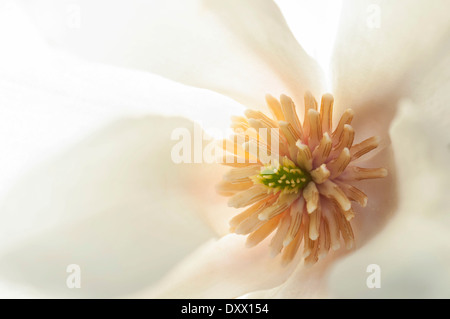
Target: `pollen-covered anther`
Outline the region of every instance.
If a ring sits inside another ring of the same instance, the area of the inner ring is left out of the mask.
[[[270,95],[266,95],[266,101],[272,116],[267,115],[260,111],[247,110],[244,117],[237,116],[232,118],[232,127],[235,133],[231,138],[222,142],[224,164],[233,167],[216,187],[221,195],[229,197],[228,205],[237,208],[247,207],[244,211],[234,217],[230,222],[230,231],[248,236],[246,246],[251,247],[257,245],[273,234],[269,243],[270,255],[275,256],[280,254],[283,265],[291,262],[297,256],[303,256],[306,265],[312,265],[326,256],[329,251],[337,250],[344,245],[348,250],[354,246],[355,238],[350,222],[356,214],[353,204],[363,207],[367,206],[368,196],[353,184],[357,181],[385,177],[388,171],[383,168],[368,168],[361,166],[363,156],[376,148],[380,142],[379,137],[370,137],[354,145],[356,131],[351,125],[354,114],[351,109],[346,109],[337,123],[333,128],[333,115],[334,99],[331,94],[324,94],[319,107],[311,92],[306,92],[304,100],[304,112],[298,112],[293,100],[286,95],[282,95],[279,100]],[[272,141],[278,141],[279,145],[273,145]],[[358,166],[352,163],[358,159]],[[298,114],[304,114],[303,118],[299,118]]]

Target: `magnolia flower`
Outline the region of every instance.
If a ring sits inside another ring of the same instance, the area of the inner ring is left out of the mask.
[[[285,264],[291,262],[297,253],[302,241],[304,249],[305,264],[314,264],[321,258],[325,257],[330,249],[335,250],[340,249],[340,235],[344,238],[346,249],[352,249],[354,241],[353,229],[349,222],[355,215],[351,201],[357,202],[364,208],[367,204],[367,195],[352,184],[362,180],[385,177],[388,172],[383,168],[365,168],[354,165],[359,158],[376,148],[379,142],[377,137],[371,137],[353,146],[355,132],[350,124],[353,118],[353,112],[350,108],[346,110],[333,131],[333,97],[329,94],[323,95],[319,112],[317,102],[308,91],[305,95],[305,107],[303,123],[298,117],[295,105],[289,97],[281,95],[280,101],[269,95],[265,98],[274,118],[268,117],[261,112],[250,110],[246,110],[246,117],[238,117],[233,119],[236,134],[229,140],[223,140],[224,148],[232,154],[233,158],[225,158],[224,164],[234,167],[224,177],[223,182],[218,185],[219,192],[226,196],[231,196],[228,205],[237,208],[250,206],[230,221],[231,229],[238,234],[248,234],[247,245],[253,246],[261,242],[277,229],[270,243],[271,254],[275,256],[282,251],[282,259]]]
[[[245,108],[263,109],[265,94],[288,95],[300,106],[308,89],[317,98],[327,91],[320,66],[301,48],[276,5],[269,1],[167,1],[158,4],[143,2],[75,1],[69,5],[50,0],[26,3],[25,8],[41,30],[39,35],[15,7],[7,11],[1,30],[15,30],[1,36],[6,48],[1,59],[2,109],[3,148],[8,150],[2,160],[2,232],[0,272],[5,295],[50,296],[229,297],[448,297],[449,244],[446,190],[448,186],[448,110],[445,106],[449,67],[445,38],[449,28],[445,1],[431,5],[421,1],[347,1],[343,5],[331,64],[335,115],[350,107],[356,112],[352,126],[360,139],[379,135],[380,145],[366,160],[367,167],[387,167],[388,177],[361,185],[368,197],[367,208],[356,208],[352,226],[356,237],[352,251],[338,250],[307,268],[298,256],[286,266],[268,255],[268,240],[253,248],[245,248],[243,236],[226,234],[227,219],[235,213],[213,189],[225,171],[215,165],[173,163],[170,159],[171,133],[175,127],[193,127],[188,118],[209,126],[226,126],[225,117],[242,114]],[[81,268],[81,289],[67,289],[67,266],[75,264]],[[382,271],[381,289],[367,288],[368,265],[378,264]],[[41,40],[40,33],[55,46],[90,61],[116,65],[93,64],[47,47]],[[290,10],[282,0],[279,7],[287,14],[302,10]],[[291,19],[292,30],[300,39],[301,31]],[[379,20],[368,23],[378,12]]]

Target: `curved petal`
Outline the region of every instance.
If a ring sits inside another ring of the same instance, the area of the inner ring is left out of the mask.
[[[13,280],[59,296],[107,297],[130,293],[155,282],[173,265],[202,242],[215,235],[202,217],[205,207],[202,203],[212,201],[202,197],[214,197],[214,188],[210,184],[217,171],[213,164],[175,164],[171,159],[171,150],[175,142],[170,140],[173,130],[180,127],[192,129],[192,123],[181,118],[166,118],[155,116],[119,120],[36,168],[11,189],[1,206],[1,221],[2,253],[0,259],[0,276],[5,280]],[[65,285],[67,265],[78,264],[82,271],[83,289],[70,290]]]
[[[436,60],[436,54],[440,55],[447,54],[445,48],[450,30],[450,22],[446,13],[450,10],[450,3],[444,0],[431,3],[419,0],[387,1],[389,0],[369,1],[352,0],[344,2],[333,60],[334,78],[336,99],[348,107],[363,106],[371,102],[380,111],[386,112],[395,107],[398,98],[411,73],[423,66],[421,64]]]
[[[1,148],[8,151],[3,153],[0,159],[0,198],[10,188],[17,178],[24,175],[34,165],[54,155],[103,126],[124,116],[137,117],[148,114],[157,114],[167,116],[184,116],[200,124],[209,133],[224,134],[229,124],[229,116],[241,113],[244,107],[231,99],[205,89],[199,89],[183,85],[153,74],[89,63],[55,52],[36,39],[31,26],[26,24],[20,11],[14,10],[4,16],[2,11],[0,22],[2,26],[17,29],[23,42],[19,42],[5,32],[0,32],[0,41],[4,46],[0,53],[0,104],[4,106],[0,111],[0,135],[9,137],[0,139]],[[217,198],[213,196],[205,199]]]
[[[318,0],[314,1],[304,0],[274,0],[279,7],[291,31],[306,52],[315,59],[325,73],[327,85],[327,91],[331,90],[331,83],[330,64],[336,36],[338,28],[339,18],[342,5],[342,0]]]
[[[448,212],[449,202],[447,191],[449,187],[450,174],[447,166],[450,158],[447,146],[449,140],[448,129],[442,125],[444,121],[448,121],[448,117],[438,120],[421,105],[415,105],[405,100],[402,104],[400,112],[393,125],[391,132],[394,146],[397,151],[397,160],[400,198],[399,209],[393,222],[370,243],[362,249],[336,265],[330,276],[330,290],[333,297],[384,298],[446,298],[450,292],[448,284],[450,279],[448,270],[450,266],[450,238],[448,234],[449,222]],[[365,269],[372,264],[379,265],[381,272],[381,289],[369,289],[366,283],[370,271]],[[448,95],[447,90],[442,97]]]
[[[327,257],[326,262],[320,262],[311,267],[306,267],[303,265],[299,265],[293,273],[281,284],[270,289],[251,291],[239,297],[243,299],[290,299],[321,298],[325,298],[328,296],[327,285],[327,273],[337,256],[342,254],[340,252],[331,252]]]
[[[86,63],[48,50],[45,46],[36,46],[27,40],[28,32],[23,32],[28,51],[36,54],[19,54],[17,59],[8,60],[0,59],[0,105],[8,106],[1,109],[0,124],[1,135],[9,137],[0,139],[2,149],[7,150],[1,157],[0,184],[1,205],[0,224],[1,277],[5,280],[17,280],[17,286],[32,284],[31,290],[58,296],[74,295],[93,296],[109,296],[131,292],[155,281],[173,264],[204,240],[215,235],[205,222],[216,221],[227,215],[225,211],[208,209],[218,203],[225,208],[225,199],[215,194],[213,182],[220,180],[221,170],[214,165],[188,164],[175,165],[170,156],[171,147],[176,141],[170,139],[174,128],[187,128],[192,136],[193,125],[191,121],[166,116],[183,115],[201,122],[207,127],[224,129],[230,115],[240,111],[244,107],[230,99],[207,90],[184,86],[152,74]],[[65,267],[71,263],[79,263],[86,273],[86,290],[70,292],[65,285]],[[13,42],[7,44],[2,52],[13,56],[16,49]],[[149,112],[163,115],[141,117]]]
[[[415,85],[410,85],[407,90],[409,99],[403,102],[398,116],[392,128],[392,135],[394,146],[398,151],[399,160],[398,162],[399,180],[409,180],[401,185],[401,194],[409,208],[427,218],[436,219],[440,222],[450,226],[450,217],[448,213],[448,197],[445,190],[450,188],[450,173],[448,166],[450,159],[450,133],[448,128],[450,124],[450,112],[449,107],[450,93],[450,56],[435,61],[433,66],[425,73],[412,79]],[[415,201],[409,201],[410,194],[420,193],[420,202],[431,205],[429,209],[422,209],[414,208]]]
[[[303,93],[307,89],[317,93],[321,92],[321,72],[314,61],[302,50],[289,30],[277,6],[270,0],[231,1],[209,0],[176,0],[160,2],[138,1],[93,1],[83,0],[71,1],[70,5],[56,0],[26,2],[28,8],[44,35],[51,43],[92,60],[154,72],[181,82],[214,90],[227,95],[248,106],[259,108],[264,107],[264,96],[268,93],[275,94],[288,93],[299,101],[303,101]]]
[[[410,82],[405,91],[405,95],[410,98],[416,107],[414,108],[419,114],[416,116],[424,116],[423,125],[422,129],[425,136],[429,137],[429,141],[433,146],[433,152],[439,152],[439,156],[433,157],[433,160],[445,159],[445,154],[449,148],[450,140],[450,135],[447,130],[450,124],[450,110],[449,106],[450,94],[450,55],[446,54],[444,57],[434,60],[423,66],[424,69],[411,76]],[[446,49],[447,53],[450,45],[450,40]]]
[[[404,213],[410,216],[414,214],[450,226],[450,219],[448,212],[449,199],[446,192],[450,185],[450,172],[447,165],[450,160],[449,144],[450,138],[447,124],[450,120],[449,114],[444,111],[447,107],[448,86],[450,81],[442,89],[446,87],[447,91],[439,90],[441,94],[432,107],[444,110],[436,113],[430,111],[423,105],[419,105],[406,99],[402,103],[399,114],[394,123],[391,132],[394,146],[398,151],[396,163],[399,177],[400,208],[405,208]],[[429,92],[429,96],[433,95],[439,92]],[[421,196],[414,197],[417,193]]]
[[[245,236],[230,234],[218,240],[208,242],[187,258],[156,286],[150,290],[139,293],[136,297],[149,298],[235,298],[249,291],[276,286],[286,279],[293,269],[293,264],[282,269],[279,258],[271,258],[268,253],[267,242],[251,249],[245,249]]]

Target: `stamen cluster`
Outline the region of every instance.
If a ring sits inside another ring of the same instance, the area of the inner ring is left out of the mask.
[[[230,196],[229,206],[237,208],[248,207],[230,221],[231,231],[247,235],[247,246],[255,246],[275,231],[270,243],[270,249],[273,256],[281,253],[284,264],[292,261],[303,242],[303,255],[306,264],[313,264],[326,255],[330,249],[335,250],[340,249],[342,236],[347,249],[353,248],[354,236],[350,221],[355,215],[352,201],[363,207],[367,206],[367,195],[352,184],[360,180],[385,177],[388,172],[383,168],[368,168],[356,166],[354,161],[377,147],[379,143],[378,137],[372,137],[353,145],[355,133],[351,125],[354,112],[350,109],[345,110],[333,131],[332,117],[334,100],[331,94],[323,95],[320,107],[309,92],[305,94],[303,122],[297,115],[296,107],[291,99],[283,94],[278,100],[269,95],[265,98],[273,117],[269,117],[260,111],[247,110],[244,117],[232,117],[232,124],[235,134],[229,139],[223,141],[223,148],[229,153],[224,164],[233,167],[216,188],[223,196]],[[262,128],[276,133],[265,136],[259,133]],[[275,147],[272,142],[274,135],[279,142]]]

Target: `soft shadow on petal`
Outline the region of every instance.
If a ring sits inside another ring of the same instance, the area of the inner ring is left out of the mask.
[[[187,84],[214,90],[227,95],[248,106],[256,108],[264,107],[264,96],[268,93],[276,95],[288,93],[299,101],[303,99],[303,92],[308,89],[316,93],[321,93],[322,74],[314,60],[307,55],[297,42],[287,26],[277,6],[270,0],[230,1],[206,0],[150,2],[142,1],[90,1],[84,0],[72,1],[69,5],[60,1],[48,0],[42,1],[25,2],[27,10],[51,43],[91,60],[150,71]]]
[[[377,101],[374,105],[382,112],[391,111],[391,118],[394,114],[389,108],[396,106],[388,101],[398,99],[399,94],[412,69],[419,68],[424,63],[435,58],[435,53],[443,44],[443,40],[449,37],[450,23],[447,13],[450,9],[450,3],[446,0],[429,2],[416,0],[387,1],[389,0],[367,1],[354,0],[344,2],[333,60],[334,78],[336,99],[348,107],[362,106],[371,101]]]
[[[396,164],[399,177],[399,185],[400,199],[398,211],[394,220],[372,241],[362,249],[337,264],[330,275],[330,292],[333,297],[352,298],[448,298],[450,294],[449,282],[450,278],[448,270],[450,266],[450,246],[448,208],[449,171],[447,165],[450,158],[450,151],[443,145],[446,141],[439,132],[439,125],[432,125],[429,113],[423,112],[424,105],[415,105],[405,100],[392,127],[391,133],[397,156]],[[373,263],[381,268],[381,289],[369,289],[366,282],[371,274],[366,268]]]
[[[158,285],[148,291],[144,291],[132,297],[151,298],[235,298],[249,291],[264,289],[278,285],[284,281],[293,270],[293,264],[282,269],[279,258],[271,258],[268,253],[267,241],[252,249],[245,249],[245,236],[230,234],[219,239],[206,243],[182,262]]]
[[[354,116],[351,125],[355,131],[355,137],[354,144],[360,143],[364,140],[373,136],[378,136],[380,139],[379,146],[374,150],[363,156],[354,162],[354,165],[366,168],[373,168],[382,167],[388,170],[388,176],[381,179],[370,180],[365,180],[355,183],[355,186],[364,192],[368,197],[368,202],[366,207],[361,207],[355,203],[354,208],[356,215],[352,223],[354,229],[356,241],[356,248],[362,247],[388,223],[394,216],[398,206],[399,195],[398,192],[398,178],[396,172],[397,168],[395,163],[398,150],[392,146],[391,138],[389,134],[392,121],[396,113],[398,97],[390,96],[385,96],[375,93],[369,99],[350,106],[343,104],[343,99],[336,99],[335,104],[335,116],[340,115],[343,109],[350,107],[354,110]]]
[[[440,107],[443,111],[448,105],[447,100],[443,99],[448,95],[448,82],[446,83],[447,91],[441,90],[430,92],[430,98],[433,94],[436,99],[434,105],[419,105],[407,100],[402,102],[399,116],[394,123],[391,132],[394,145],[398,153],[396,163],[398,174],[399,184],[400,208],[404,208],[405,214],[409,216],[414,215],[428,219],[450,227],[450,217],[448,213],[449,199],[447,191],[450,187],[450,171],[447,166],[450,161],[450,134],[446,125],[450,120],[449,116],[444,111],[435,113],[428,111],[428,107]]]
[[[450,148],[450,132],[448,129],[450,125],[450,109],[449,105],[450,97],[450,55],[447,53],[450,52],[450,40],[446,42],[445,52],[445,56],[432,60],[421,69],[411,74],[410,80],[405,91],[406,95],[412,100],[414,104],[421,108],[416,110],[426,117],[427,121],[424,121],[422,133],[429,138],[429,143],[434,145],[433,152],[449,152]],[[443,156],[436,156],[432,159],[437,160]]]
[[[8,26],[16,30],[20,25],[20,41],[4,32],[0,32],[0,40],[2,47],[0,54],[0,135],[8,138],[0,138],[0,147],[5,150],[0,158],[0,197],[18,176],[22,175],[32,166],[91,133],[97,128],[123,116],[139,116],[151,113],[172,116],[183,116],[199,123],[206,129],[224,130],[229,127],[231,115],[240,114],[245,107],[229,98],[206,89],[195,88],[172,81],[152,73],[90,63],[50,49],[34,39],[32,27],[24,22],[19,10],[8,13],[2,12],[0,22],[3,31]],[[3,19],[5,15],[11,15],[10,19]]]
[[[450,278],[448,270],[450,266],[450,238],[448,234],[448,229],[438,223],[413,217],[408,219],[404,218],[394,221],[372,242],[363,249],[336,264],[329,276],[330,297],[339,298],[448,298],[450,294],[449,282]],[[378,271],[370,265],[379,266],[381,288],[369,288],[373,281],[373,277]]]
[[[404,159],[398,167],[402,179],[409,178],[408,182],[402,185],[402,195],[412,194],[420,192],[420,200],[430,205],[428,209],[420,211],[425,217],[433,219],[438,218],[440,222],[450,226],[450,219],[448,198],[444,194],[446,190],[450,189],[450,171],[447,166],[450,161],[450,110],[449,106],[450,96],[450,55],[433,62],[425,72],[419,72],[412,76],[406,91],[410,100],[404,103],[400,118],[394,129],[393,133],[400,135],[400,131],[409,132],[408,138],[402,137],[401,143],[397,143],[396,148]],[[412,211],[419,211],[415,209],[416,201],[406,201],[405,205],[411,205]],[[416,173],[411,174],[412,170]]]
[[[342,251],[335,252],[331,251],[324,261],[320,261],[314,265],[308,267],[303,265],[303,263],[299,263],[293,273],[280,285],[266,289],[247,292],[247,293],[240,296],[241,299],[294,299],[317,298],[325,298],[328,296],[327,288],[326,275],[329,268],[335,259],[342,255]]]
[[[361,247],[386,225],[395,213],[398,203],[398,192],[397,188],[398,181],[395,164],[397,149],[393,148],[389,132],[392,118],[395,114],[394,109],[396,111],[395,100],[388,100],[386,107],[378,105],[375,99],[364,104],[353,107],[354,115],[351,125],[354,129],[355,133],[354,145],[373,136],[378,136],[380,140],[379,146],[374,150],[364,155],[352,163],[356,166],[367,168],[376,168],[381,167],[388,170],[388,176],[380,179],[372,179],[356,182],[354,185],[364,192],[368,197],[368,202],[366,207],[361,207],[357,204],[353,205],[356,214],[355,218],[352,222],[356,238],[356,246]],[[341,114],[341,110],[343,109],[341,101],[335,101],[335,105],[334,116],[338,118]],[[384,98],[378,95],[379,100]]]
[[[151,73],[91,63],[69,56],[63,52],[56,52],[35,39],[32,27],[23,22],[23,13],[15,10],[2,15],[1,25],[17,28],[21,25],[20,33],[22,42],[0,31],[0,42],[5,45],[1,52],[0,67],[0,104],[4,106],[0,111],[0,135],[7,137],[0,139],[0,147],[6,151],[0,158],[0,197],[4,196],[5,191],[31,168],[92,133],[101,126],[122,117],[137,117],[148,114],[156,114],[168,116],[183,116],[198,123],[209,133],[214,129],[222,133],[228,128],[231,115],[240,114],[245,107],[231,99],[206,89],[195,88],[175,82]],[[226,205],[220,205],[226,207],[221,211],[209,209],[206,217],[221,235],[227,230]],[[196,193],[192,196],[200,196],[206,205],[213,205],[218,201],[225,204],[225,199],[214,195],[214,182],[221,180],[217,174],[217,179],[212,178],[204,181],[205,189],[211,189],[211,197]],[[13,236],[26,236],[16,232]],[[3,19],[4,15],[12,17]],[[204,146],[211,141],[205,141]]]
[[[215,235],[203,218],[205,207],[202,203],[213,201],[214,193],[213,180],[218,180],[221,173],[214,164],[175,164],[171,157],[171,150],[176,141],[170,140],[174,128],[185,128],[192,132],[192,122],[181,118],[167,118],[155,116],[120,120],[109,125],[34,169],[12,188],[1,204],[1,219],[2,253],[0,259],[0,275],[2,279],[32,286],[35,289],[54,296],[75,297],[108,297],[132,293],[157,281],[175,264],[200,244]],[[71,264],[79,264],[82,272],[82,289],[68,289],[66,285],[66,267]]]
[[[326,78],[326,89],[330,91],[331,87],[330,64],[336,36],[338,29],[339,18],[342,5],[342,0],[318,0],[314,1],[304,0],[273,0],[279,7],[291,31],[306,52],[314,58],[324,71]]]

